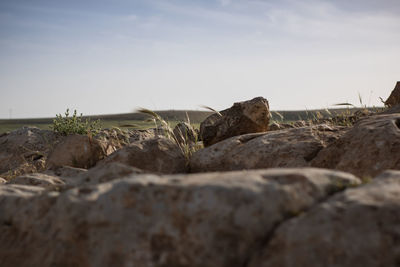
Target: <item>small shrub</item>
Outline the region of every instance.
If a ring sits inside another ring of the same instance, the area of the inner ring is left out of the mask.
[[[65,113],[65,118],[60,114],[56,115],[56,119],[53,120],[53,124],[51,128],[56,132],[63,135],[76,134],[88,135],[86,134],[95,135],[101,130],[100,124],[100,120],[92,121],[83,118],[82,113],[78,117],[76,109],[70,118],[69,109],[67,109]]]

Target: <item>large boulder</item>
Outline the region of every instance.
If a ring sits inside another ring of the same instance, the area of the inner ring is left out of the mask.
[[[166,173],[182,173],[186,172],[187,164],[184,154],[180,147],[172,140],[161,136],[156,138],[139,141],[132,143],[125,147],[115,152],[105,159],[98,163],[99,166],[106,165],[112,162],[117,162],[138,168],[147,172]]]
[[[66,136],[62,142],[55,146],[53,150],[49,156],[46,164],[48,169],[55,169],[64,166],[68,166],[82,168],[89,168],[93,166],[100,160],[104,158],[115,150],[109,143],[100,141],[100,140],[84,135],[70,135]]]
[[[251,100],[242,102],[235,103],[231,108],[221,111],[220,114],[216,113],[210,116],[200,124],[200,137],[206,147],[231,137],[251,133],[264,132],[268,130],[270,115],[268,101],[260,96]]]
[[[316,157],[311,161],[311,166],[325,168],[341,170],[352,173],[360,177],[370,178],[375,176],[387,169],[400,169],[400,114],[391,114],[387,115],[379,115],[367,117],[359,121],[339,139],[320,151]]]
[[[276,226],[291,217],[296,216],[348,185],[358,184],[359,180],[352,175],[335,171],[316,169],[271,169],[267,170],[222,173],[158,176],[149,174],[139,175],[93,186],[81,187],[60,193],[55,192],[47,193],[37,187],[10,185],[0,186],[0,266],[78,266],[125,266],[162,267],[169,266],[192,267],[235,267],[244,266],[254,251],[260,248],[265,239]]]
[[[398,81],[395,87],[388,98],[385,102],[385,105],[389,107],[392,107],[400,104],[400,81]]]
[[[37,172],[45,169],[45,163],[49,152],[58,141],[62,138],[53,132],[52,131],[44,130],[34,127],[23,127],[21,128],[6,134],[2,134],[0,137],[0,175],[8,179],[27,173]]]
[[[381,176],[376,178],[369,184],[342,192],[325,202],[313,208],[304,214],[288,221],[279,226],[266,242],[265,246],[259,253],[255,253],[249,267],[293,267],[297,266],[318,267],[348,267],[361,266],[365,267],[388,266],[399,266],[400,253],[400,171],[393,171],[385,173]]]
[[[309,166],[310,162],[318,153],[323,148],[338,138],[343,132],[343,127],[336,127],[324,125],[317,125],[308,127],[294,128],[271,132],[251,134],[233,137],[198,151],[193,154],[190,162],[190,172],[197,172],[220,171],[282,167],[302,167]]]

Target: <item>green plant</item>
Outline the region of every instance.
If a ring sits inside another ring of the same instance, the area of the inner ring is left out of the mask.
[[[53,121],[53,125],[51,126],[52,130],[63,135],[76,134],[80,134],[84,135],[86,134],[95,135],[99,132],[101,128],[100,124],[100,120],[92,121],[89,119],[84,119],[82,113],[78,117],[76,109],[71,117],[68,108],[65,113],[65,118],[60,114],[56,115],[56,117]]]
[[[184,156],[187,162],[188,163],[193,153],[198,150],[202,148],[202,146],[198,144],[198,137],[195,133],[195,141],[191,140],[190,136],[185,132],[182,132],[179,127],[178,130],[174,132],[174,131],[168,122],[166,121],[159,115],[153,111],[143,108],[141,108],[137,111],[151,116],[151,121],[153,121],[155,125],[157,132],[161,131],[163,135],[176,143]],[[186,113],[187,126],[188,124],[192,129],[193,127],[190,122],[188,115]]]

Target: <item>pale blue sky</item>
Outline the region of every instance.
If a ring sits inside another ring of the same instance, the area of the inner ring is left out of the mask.
[[[387,98],[400,76],[400,0],[282,0],[208,0],[202,1],[162,0],[67,0],[1,0],[0,5],[0,118],[8,118],[12,109],[12,117],[47,117],[64,112],[66,108],[75,109],[85,114],[129,113],[139,106],[154,109],[199,109],[200,104],[220,109],[228,108],[235,102],[262,96],[268,99],[272,109],[300,109],[325,108],[332,104],[346,101],[358,104],[358,92],[366,104],[380,105],[378,97]]]

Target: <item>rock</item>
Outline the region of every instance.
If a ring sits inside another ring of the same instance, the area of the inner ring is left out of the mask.
[[[34,173],[32,174],[26,174],[12,179],[7,183],[10,184],[29,185],[42,187],[48,190],[57,190],[65,185],[64,181],[62,180],[58,177],[45,174],[41,173]]]
[[[249,133],[266,132],[268,128],[270,117],[268,101],[260,96],[251,100],[242,102],[235,103],[231,108],[221,111],[220,113],[223,117],[216,113],[210,116],[200,124],[200,137],[206,147],[228,138]]]
[[[392,114],[390,115],[377,115],[364,118],[359,121],[340,138],[319,152],[317,156],[311,161],[311,166],[332,169],[336,169],[352,173],[360,177],[373,177],[387,169],[400,169],[400,114]]]
[[[0,138],[0,175],[7,178],[13,178],[23,174],[41,171],[45,169],[45,162],[48,154],[52,147],[62,138],[54,133],[54,132],[46,130],[42,130],[35,127],[23,127],[7,134],[3,134]]]
[[[106,143],[109,144],[110,148],[111,148],[115,149],[111,152],[113,152],[129,144],[130,142],[130,136],[128,132],[120,129],[116,127],[109,129],[103,129],[94,137],[97,139],[101,140]]]
[[[398,105],[396,105],[386,109],[384,107],[382,110],[379,114],[387,114],[400,113],[400,104]]]
[[[174,136],[176,140],[179,144],[192,144],[196,143],[197,139],[197,134],[196,132],[190,124],[185,122],[179,122],[175,127],[173,131]]]
[[[55,169],[64,166],[68,166],[82,168],[89,168],[93,166],[100,160],[115,150],[114,148],[110,147],[108,143],[102,142],[96,139],[83,135],[69,135],[64,138],[63,142],[59,143],[54,149],[49,156],[47,163],[47,169]]]
[[[111,162],[107,164],[101,164],[92,168],[87,171],[80,174],[76,176],[62,177],[68,186],[68,188],[80,186],[85,185],[94,185],[107,182],[128,176],[132,176],[135,174],[140,174],[144,172],[137,168],[130,166],[117,162]]]
[[[391,93],[389,97],[385,102],[385,105],[389,107],[394,107],[392,106],[399,105],[400,103],[400,81],[398,81],[395,87]]]
[[[0,184],[3,184],[7,182],[7,180],[1,177],[0,178]]]
[[[267,170],[239,172],[157,176],[149,174],[139,175],[89,187],[82,187],[59,193],[42,193],[28,188],[24,190],[0,185],[0,260],[1,266],[100,266],[141,266],[220,267],[244,266],[252,252],[259,246],[277,224],[310,208],[344,186],[360,182],[354,176],[339,172],[316,169],[273,169]]]
[[[156,137],[158,138],[149,139],[132,143],[129,145],[115,152],[105,159],[98,163],[99,166],[106,165],[112,162],[117,162],[141,169],[147,172],[166,173],[182,173],[186,172],[186,160],[184,155],[179,146],[173,141],[164,137]]]
[[[129,133],[130,138],[129,139],[129,143],[151,139],[155,138],[158,133],[156,133],[157,131],[157,129],[149,129],[145,130],[131,130]]]
[[[60,167],[54,170],[47,170],[43,173],[50,175],[61,177],[76,177],[82,174],[83,173],[85,173],[89,170],[82,168],[78,168],[67,166],[62,166],[64,167]]]
[[[193,154],[190,160],[190,172],[197,172],[220,171],[282,167],[302,167],[309,166],[310,162],[318,153],[321,149],[338,138],[342,133],[343,127],[332,127],[325,125],[318,125],[309,127],[287,129],[283,130],[263,133],[250,134],[233,137],[198,151]]]
[[[304,214],[288,221],[279,226],[260,253],[256,254],[248,266],[252,267],[299,266],[317,267],[334,266],[348,267],[359,266],[369,267],[382,266],[398,266],[400,255],[400,227],[400,171],[392,171],[374,179],[371,183],[363,186],[345,191],[336,195],[327,201],[313,208]]]
[[[268,129],[269,131],[273,131],[280,130],[281,128],[280,124],[276,122],[274,122],[270,124]]]

